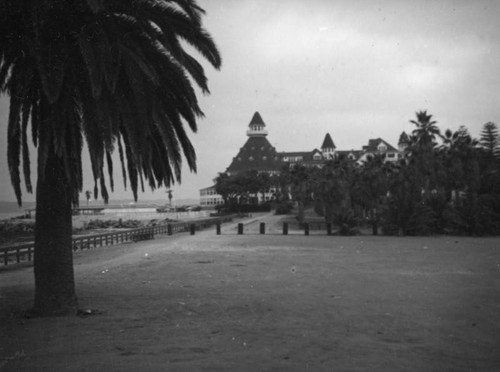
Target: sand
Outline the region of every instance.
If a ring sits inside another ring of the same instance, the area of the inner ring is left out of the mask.
[[[33,294],[32,268],[0,270],[0,371],[391,371],[500,371],[500,263],[499,238],[482,239],[447,237],[406,238],[361,236],[351,237],[326,236],[318,231],[307,237],[293,229],[288,237],[281,235],[281,225],[275,216],[257,216],[248,220],[244,235],[236,235],[235,223],[223,226],[223,235],[216,235],[214,230],[157,238],[153,241],[113,246],[75,254],[77,291],[81,308],[98,310],[95,315],[39,319],[23,319],[18,312],[30,306]],[[257,234],[259,221],[267,221],[268,232],[265,236]]]

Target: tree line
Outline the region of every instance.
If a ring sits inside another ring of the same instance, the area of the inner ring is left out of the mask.
[[[403,158],[397,161],[386,161],[383,154],[372,155],[362,164],[340,156],[332,160],[326,161],[322,167],[308,167],[298,164],[291,167],[286,166],[279,175],[270,175],[253,170],[232,175],[221,173],[215,180],[216,191],[224,198],[224,206],[234,209],[238,206],[257,202],[256,196],[273,190],[272,202],[279,206],[290,201],[297,205],[299,223],[304,221],[304,209],[310,206],[329,223],[337,226],[340,234],[352,234],[363,224],[370,224],[373,234],[383,233],[389,235],[422,235],[446,233],[476,236],[500,234],[500,140],[497,125],[491,122],[484,124],[479,139],[474,139],[463,125],[456,132],[448,129],[442,133],[436,123],[426,111],[419,111],[411,122],[415,126],[411,134],[401,134],[406,145]]]

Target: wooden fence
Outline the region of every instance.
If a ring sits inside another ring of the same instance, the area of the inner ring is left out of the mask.
[[[149,227],[133,229],[123,231],[74,237],[72,240],[73,251],[83,250],[111,245],[150,239],[154,239],[154,235],[170,235],[183,232],[190,232],[193,234],[195,230],[199,230],[222,223],[232,221],[232,215],[227,217],[213,218],[186,222],[174,223]],[[29,243],[21,244],[9,247],[0,248],[0,258],[3,262],[4,266],[6,265],[25,262],[33,260],[34,254],[34,241]]]

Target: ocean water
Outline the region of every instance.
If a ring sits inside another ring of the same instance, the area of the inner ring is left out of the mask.
[[[16,202],[10,202],[0,201],[0,220],[14,218],[12,217],[24,216],[25,210],[30,209],[34,209],[36,205],[35,202],[24,202],[20,208]]]
[[[33,210],[36,206],[36,202],[30,201],[23,202],[21,207],[18,206],[17,202],[4,201],[0,201],[0,220],[8,219],[25,215],[25,211],[30,209]],[[140,201],[136,203],[130,200],[111,200],[107,206],[107,207],[126,208],[132,206],[137,207],[154,207],[166,205],[168,203],[164,200],[148,200]],[[180,199],[176,201],[175,205],[196,205],[199,201],[196,199]],[[88,206],[91,207],[105,206],[102,201],[91,201]],[[87,201],[80,201],[80,207],[87,207]]]

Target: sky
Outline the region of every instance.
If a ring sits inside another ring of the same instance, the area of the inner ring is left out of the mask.
[[[205,63],[211,95],[198,95],[205,117],[198,122],[198,131],[190,136],[197,153],[197,174],[190,173],[185,166],[181,183],[172,186],[174,199],[199,198],[199,189],[212,185],[213,179],[227,168],[247,139],[246,130],[255,111],[260,112],[269,133],[268,139],[277,151],[309,151],[320,147],[326,133],[330,133],[338,150],[360,149],[372,138],[382,138],[395,147],[402,131],[409,133],[414,129],[409,121],[415,118],[415,112],[425,110],[432,115],[441,131],[466,126],[474,137],[479,137],[483,125],[490,121],[500,124],[500,1],[492,0],[464,1],[418,0],[413,1],[339,0],[198,0],[199,4],[206,10],[204,24],[215,40],[223,59],[222,69],[218,72]],[[0,100],[0,201],[14,201],[15,197],[9,178],[6,157],[6,123],[8,104],[5,95]],[[164,188],[153,192],[149,190],[139,196],[139,201],[168,198]],[[111,199],[132,199],[132,193],[117,182]],[[92,175],[85,166],[84,190],[93,188]],[[35,196],[24,193],[23,200],[32,201]],[[115,180],[121,180],[121,174],[115,173]]]

